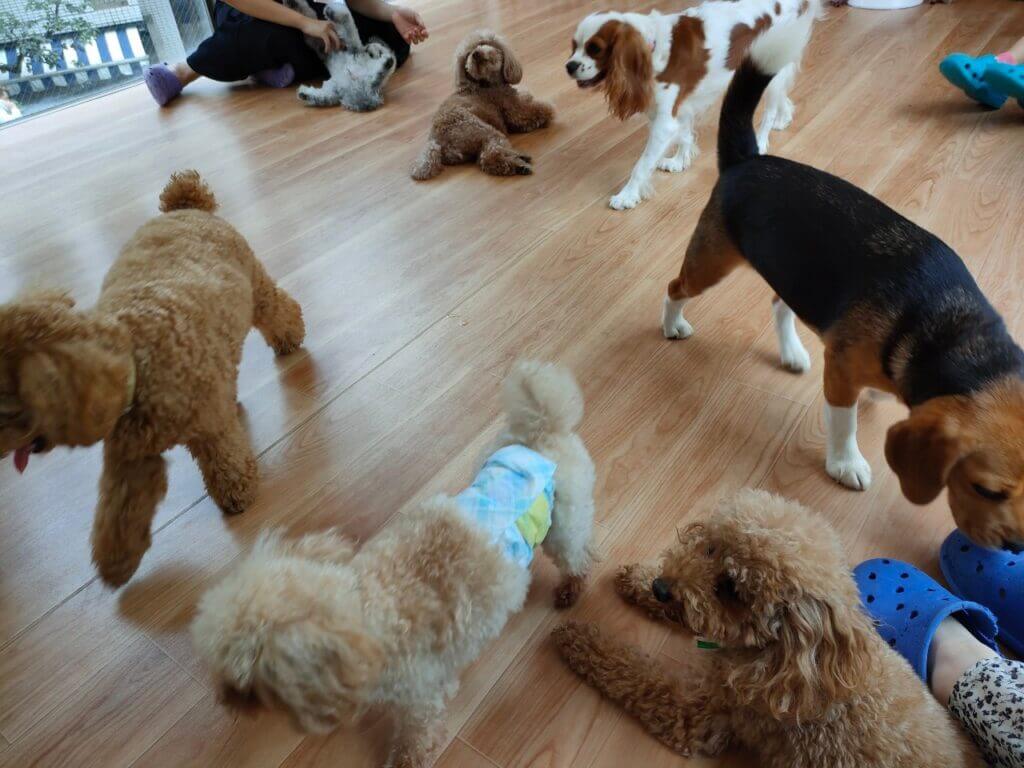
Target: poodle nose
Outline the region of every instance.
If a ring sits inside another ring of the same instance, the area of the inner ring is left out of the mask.
[[[572,60],[566,63],[566,67],[567,73],[571,76],[575,75],[576,71],[579,69],[580,65],[579,61]]]
[[[654,580],[652,584],[652,591],[655,599],[662,603],[669,603],[673,598],[671,589],[665,581],[659,578]]]

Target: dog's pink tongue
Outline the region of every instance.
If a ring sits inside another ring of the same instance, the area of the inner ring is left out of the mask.
[[[31,446],[15,449],[14,456],[14,464],[16,469],[19,474],[23,473],[27,467],[31,453]]]

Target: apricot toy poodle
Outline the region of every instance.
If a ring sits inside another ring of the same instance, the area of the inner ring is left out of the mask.
[[[73,300],[62,294],[31,295],[0,307],[0,457],[13,451],[16,468],[24,472],[31,455],[58,446],[78,447],[104,441],[104,460],[92,537],[93,559],[104,582],[116,587],[131,579],[149,545],[152,518],[167,489],[167,471],[163,453],[183,443],[200,466],[208,493],[228,515],[242,512],[252,503],[257,491],[257,464],[237,404],[237,372],[245,336],[255,326],[278,355],[290,353],[303,342],[304,328],[300,306],[274,284],[239,232],[215,214],[216,198],[194,170],[174,174],[160,196],[161,215],[144,224],[127,243],[105,277],[98,302],[91,310],[75,311]]]
[[[606,637],[593,625],[567,624],[554,630],[555,643],[568,665],[604,695],[626,708],[650,733],[681,755],[715,755],[733,744],[756,753],[765,768],[916,768],[931,766],[981,768],[985,765],[975,748],[900,655],[882,640],[861,606],[857,588],[843,558],[840,542],[829,524],[800,505],[765,492],[748,490],[721,502],[708,519],[681,528],[678,543],[665,553],[660,569],[631,565],[619,571],[616,589],[628,601],[695,634],[707,657],[707,671],[696,679],[678,681],[642,652]]]
[[[574,431],[582,415],[582,396],[569,371],[549,364],[519,362],[503,386],[508,425],[471,486],[454,497],[440,496],[397,518],[360,547],[331,530],[290,541],[275,533],[265,534],[238,566],[201,599],[193,630],[194,643],[228,704],[283,708],[303,731],[325,731],[369,708],[379,707],[394,715],[396,728],[387,765],[408,768],[429,765],[445,743],[444,706],[457,689],[460,675],[523,605],[531,580],[529,567],[535,546],[543,547],[563,575],[556,592],[557,607],[574,604],[592,562],[594,468],[585,446]]]
[[[477,162],[485,173],[498,176],[527,175],[532,173],[532,158],[515,150],[508,139],[507,133],[526,133],[547,126],[553,118],[554,107],[513,86],[522,80],[522,67],[502,36],[486,31],[476,31],[464,39],[457,50],[455,60],[455,92],[445,100],[434,115],[427,144],[414,165],[411,175],[414,180],[425,180],[438,176],[446,165]]]

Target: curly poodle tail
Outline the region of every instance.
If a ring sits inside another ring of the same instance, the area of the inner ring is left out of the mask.
[[[160,210],[165,213],[176,210],[195,209],[213,213],[217,208],[217,201],[212,191],[195,170],[184,170],[173,174],[160,195]]]
[[[410,176],[415,180],[427,180],[438,176],[444,168],[442,157],[441,145],[433,139],[429,139],[427,143],[413,167]]]
[[[562,366],[530,360],[517,361],[503,384],[503,401],[508,420],[509,430],[515,434],[525,436],[531,442],[543,435],[557,434],[566,435],[572,433],[581,421],[583,414],[583,396],[572,374]]]

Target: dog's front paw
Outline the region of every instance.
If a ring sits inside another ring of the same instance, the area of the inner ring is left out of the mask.
[[[130,580],[137,570],[144,554],[132,555],[121,553],[110,555],[102,555],[95,552],[93,558],[101,579],[107,586],[115,589],[125,585]]]
[[[671,157],[663,158],[658,162],[658,169],[670,173],[677,173],[687,169],[690,165],[688,158],[681,158],[675,156]]]
[[[612,209],[619,210],[627,210],[636,207],[641,201],[641,196],[639,192],[635,191],[627,187],[610,198],[609,204]]]
[[[651,566],[640,564],[629,564],[619,568],[615,577],[615,590],[626,601],[633,604],[641,604],[646,602],[651,595],[652,584],[657,575],[656,569]]]
[[[861,491],[865,490],[870,486],[872,478],[872,471],[870,465],[860,453],[858,449],[855,452],[827,458],[826,463],[826,468],[828,475],[841,484],[850,489]]]
[[[573,606],[578,600],[585,586],[586,581],[586,577],[581,575],[572,575],[565,578],[558,586],[555,590],[555,605],[556,609],[566,609]]]
[[[786,98],[780,106],[776,110],[771,124],[773,130],[784,130],[790,126],[794,115],[794,105],[791,99]]]

